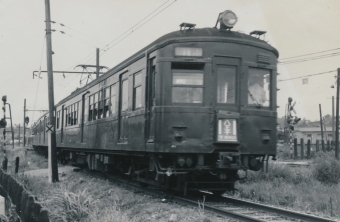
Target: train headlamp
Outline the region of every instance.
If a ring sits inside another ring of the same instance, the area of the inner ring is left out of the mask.
[[[229,29],[233,28],[233,27],[236,23],[237,22],[237,18],[235,13],[229,10],[227,10],[219,14],[218,20],[220,23],[220,29]]]

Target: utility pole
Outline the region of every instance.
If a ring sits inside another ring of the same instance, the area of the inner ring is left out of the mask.
[[[332,96],[332,140],[333,142],[335,138],[334,127],[334,96]]]
[[[322,142],[323,141],[324,141],[323,126],[322,113],[321,108],[321,104],[319,104],[320,119],[321,131]]]
[[[96,51],[96,78],[100,77],[99,76],[99,70],[100,72],[99,67],[100,69],[99,64],[99,48],[97,48]]]
[[[54,110],[55,112],[54,103],[54,98],[53,77],[53,73],[52,56],[53,52],[52,50],[51,27],[50,4],[50,0],[45,0],[46,32],[47,60],[48,82],[48,86],[49,108],[49,127],[47,127],[48,135],[48,149],[49,181],[51,183],[59,181],[58,176],[57,156],[56,147],[55,123]]]
[[[19,126],[19,144],[18,144],[20,147],[20,123]]]
[[[23,126],[24,126],[23,133],[24,138],[23,141],[23,145],[25,148],[26,142],[26,137],[25,139],[26,135],[26,126],[25,122],[26,112],[26,99],[24,99],[24,111]]]
[[[338,68],[337,79],[337,86],[336,103],[336,130],[335,134],[336,138],[335,145],[335,156],[338,160],[339,158],[339,93],[340,83],[339,79],[340,75],[340,68]]]

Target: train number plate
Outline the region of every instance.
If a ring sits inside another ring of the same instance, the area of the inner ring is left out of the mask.
[[[218,141],[237,141],[237,123],[236,119],[219,119],[218,122]]]

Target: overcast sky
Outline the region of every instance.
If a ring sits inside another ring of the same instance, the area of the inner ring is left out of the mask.
[[[336,53],[340,51],[335,49],[340,48],[340,29],[339,25],[340,17],[340,0],[334,0],[223,0],[71,0],[51,0],[51,20],[57,22],[51,26],[57,31],[52,33],[53,63],[53,70],[58,71],[83,71],[75,66],[82,64],[95,64],[95,48],[110,49],[105,51],[101,50],[100,64],[111,68],[156,39],[169,32],[179,30],[179,24],[183,22],[195,23],[197,28],[210,27],[214,26],[219,13],[228,9],[234,11],[238,17],[238,21],[233,30],[248,33],[254,30],[262,30],[267,31],[266,40],[280,52],[280,59],[324,51],[329,51],[322,54],[312,54],[310,58],[331,53],[330,57],[287,64],[279,64],[279,80],[292,78],[337,70],[340,66],[340,57]],[[47,82],[47,73],[41,73],[42,79],[32,78],[33,71],[46,69],[45,16],[44,0],[0,0],[0,96],[7,94],[8,100],[12,107],[12,113],[14,124],[23,123],[23,105],[26,97],[28,109],[48,109]],[[334,84],[336,72],[326,74],[316,75],[308,78],[308,84],[302,84],[302,79],[278,82],[278,107],[278,117],[283,116],[285,106],[290,95],[296,103],[295,108],[299,117],[315,120],[319,118],[319,104],[321,104],[323,115],[332,114],[332,96],[335,96],[336,90],[329,87]],[[54,74],[55,90],[55,104],[80,86],[80,75],[70,74]],[[27,116],[35,120],[42,114],[38,112],[29,112]],[[116,44],[113,41],[126,32],[131,34]],[[141,20],[158,8],[160,8],[145,20]],[[299,57],[295,59],[303,59],[308,57]],[[279,60],[283,62],[289,60]]]

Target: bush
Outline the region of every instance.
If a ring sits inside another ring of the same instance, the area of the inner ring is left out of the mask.
[[[333,184],[337,184],[340,180],[340,162],[335,158],[333,153],[328,152],[326,153],[321,152],[317,154],[317,156],[314,161],[313,175],[315,179],[325,184],[329,184],[329,185]]]

